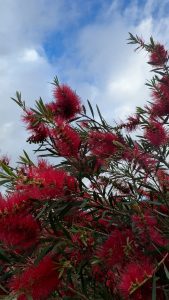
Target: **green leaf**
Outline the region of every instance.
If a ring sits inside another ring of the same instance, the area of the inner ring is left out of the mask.
[[[46,107],[43,102],[42,98],[40,96],[40,99],[35,101],[36,102],[36,106],[39,111],[42,115],[44,115],[48,114],[48,111]]]
[[[103,125],[104,127],[106,123],[102,115],[101,114],[100,110],[99,109],[98,105],[96,105],[96,108],[99,115],[101,121]]]
[[[165,265],[164,263],[164,270],[167,278],[169,281],[169,272],[166,266]]]
[[[71,236],[68,230],[59,222],[58,221],[58,225],[61,229],[65,235],[69,240],[72,240]]]
[[[57,230],[56,225],[53,219],[52,212],[50,211],[49,215],[49,219],[51,227],[53,230],[55,234],[57,234]]]
[[[46,209],[48,205],[48,203],[46,203],[36,217],[36,219],[39,219]]]
[[[50,83],[58,87],[60,84],[59,85],[59,80],[57,76],[55,76],[52,83]]]
[[[13,177],[17,178],[17,177],[10,167],[5,164],[1,162],[1,164],[0,165],[3,170],[9,175]]]
[[[71,123],[80,119],[82,117],[76,117],[71,119],[67,122],[70,123]]]
[[[43,116],[42,115],[39,111],[32,108],[31,107],[31,111],[35,113],[37,118],[37,115],[39,117]],[[39,122],[39,120],[36,121]]]
[[[12,181],[10,179],[6,179],[2,180],[0,178],[0,185],[3,185],[10,182]]]
[[[84,105],[82,105],[82,108],[85,115],[86,115],[86,109]]]
[[[88,99],[87,101],[91,112],[93,119],[94,117],[94,112],[92,107]]]
[[[0,259],[7,262],[10,262],[10,260],[7,256],[4,250],[2,249],[0,249]]]
[[[76,204],[72,202],[69,203],[65,206],[64,207],[59,213],[58,216],[61,218],[63,218],[69,211],[72,207],[76,206],[80,206],[80,203],[76,203]]]
[[[18,104],[24,111],[26,108],[25,103],[26,102],[22,100],[21,97],[21,93],[17,91],[16,92],[16,99],[12,97],[11,98],[16,104],[17,102],[17,106]]]
[[[52,246],[51,244],[43,249],[42,249],[40,253],[35,261],[35,265],[38,265],[41,260],[42,260],[44,256],[50,252],[53,248],[55,244],[56,243],[52,243]]]
[[[150,42],[153,47],[155,46],[155,45],[152,35],[150,38]]]
[[[29,157],[25,150],[23,150],[24,156],[19,156],[20,160],[25,164],[31,165],[35,165],[34,164],[32,161]]]
[[[137,40],[133,34],[129,32],[129,38],[126,40],[129,40],[128,44],[136,44],[137,42]]]
[[[152,300],[156,300],[156,282],[158,279],[154,274],[153,278],[153,282],[152,291]]]

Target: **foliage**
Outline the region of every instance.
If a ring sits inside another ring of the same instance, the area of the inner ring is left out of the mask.
[[[163,45],[154,42],[152,36],[148,45],[140,37],[129,34],[129,44],[135,44],[149,53],[149,62],[155,75],[147,84],[151,91],[151,101],[143,108],[137,106],[136,113],[125,122],[112,127],[104,119],[98,107],[94,109],[88,100],[88,110],[82,105],[79,97],[69,86],[59,83],[58,78],[54,79],[53,101],[45,104],[41,98],[37,101],[34,108],[27,108],[21,94],[17,92],[15,101],[23,110],[23,119],[30,134],[27,142],[36,144],[39,159],[36,165],[24,151],[16,168],[10,167],[8,157],[1,158],[0,182],[7,186],[7,195],[0,198],[0,289],[1,299],[35,300],[58,299],[100,300],[119,299],[169,299],[169,162],[168,158],[169,154],[169,79],[168,54]],[[55,166],[50,163],[50,156],[56,162]]]

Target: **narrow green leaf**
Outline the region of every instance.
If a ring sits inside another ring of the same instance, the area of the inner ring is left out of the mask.
[[[89,101],[88,99],[87,101],[91,112],[93,119],[94,117],[94,112],[90,102]]]
[[[10,167],[3,163],[0,164],[0,165],[5,172],[9,175],[13,177],[17,177]]]
[[[49,214],[49,219],[51,227],[53,230],[55,234],[57,234],[57,230],[56,225],[54,222],[53,217],[51,211]]]
[[[42,249],[40,253],[35,261],[35,265],[38,265],[41,260],[42,260],[44,256],[50,252],[53,248],[55,244],[56,243],[52,243],[52,246],[51,244],[43,249]]]
[[[59,80],[57,76],[55,76],[52,83],[50,83],[58,87],[59,85]]]
[[[35,165],[34,164],[30,158],[25,150],[23,150],[24,156],[19,156],[20,160],[25,164],[31,165]]]
[[[41,116],[43,115],[39,112],[39,111],[32,108],[31,107],[31,111],[35,113],[36,115],[40,117]]]
[[[0,180],[0,185],[3,185],[10,182],[12,180],[8,179],[3,179],[5,180]]]
[[[71,237],[71,236],[68,230],[59,222],[58,221],[58,225],[64,233],[66,237],[70,240],[72,240]]]
[[[150,39],[151,45],[154,47],[155,44],[154,43],[153,37],[151,35]]]
[[[103,119],[103,118],[99,109],[98,105],[96,105],[96,108],[99,115],[101,122]]]
[[[167,278],[169,281],[169,272],[166,266],[165,265],[164,263],[164,270]]]
[[[156,282],[158,278],[154,275],[153,277],[153,281],[152,292],[152,300],[156,300]]]
[[[36,219],[39,219],[46,209],[46,208],[48,205],[48,204],[47,202],[41,210],[36,217]]]
[[[70,123],[71,123],[80,119],[82,117],[77,117],[72,119],[71,119],[67,122]]]
[[[85,115],[86,115],[86,109],[84,105],[82,105],[82,108]]]

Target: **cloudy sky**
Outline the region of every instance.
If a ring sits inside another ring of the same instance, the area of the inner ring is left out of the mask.
[[[26,144],[27,134],[20,120],[21,112],[19,108],[10,98],[14,96],[16,90],[22,91],[22,96],[28,106],[33,105],[34,101],[41,96],[45,102],[52,100],[52,87],[50,83],[56,74],[61,82],[68,83],[80,95],[84,104],[88,98],[93,104],[98,103],[104,116],[112,123],[114,119],[119,120],[132,113],[137,105],[143,105],[149,98],[149,92],[144,84],[149,75],[150,66],[146,64],[147,56],[144,52],[135,53],[132,46],[127,45],[128,32],[142,36],[147,41],[151,35],[157,40],[169,47],[169,0],[67,0],[0,0],[0,133],[0,155],[7,154],[15,162],[24,149],[30,153],[32,148]]]

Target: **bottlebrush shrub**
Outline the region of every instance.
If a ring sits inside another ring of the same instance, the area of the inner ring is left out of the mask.
[[[0,162],[1,167],[0,180],[7,188],[6,195],[0,197],[0,299],[37,300],[53,299],[106,300],[112,299],[155,300],[169,299],[169,133],[169,80],[168,51],[159,43],[155,43],[152,37],[147,44],[137,36],[130,34],[129,43],[134,44],[148,52],[150,68],[154,73],[153,79],[145,84],[151,89],[151,101],[143,108],[137,107],[136,112],[133,116],[129,116],[127,121],[113,127],[107,124],[97,106],[95,111],[88,101],[88,113],[78,95],[66,84],[61,85],[56,77],[54,80],[53,101],[45,104],[40,97],[34,108],[27,108],[18,91],[14,100],[23,110],[22,118],[30,135],[27,142],[37,144],[38,161],[35,165],[25,151],[14,169],[5,155]],[[53,166],[50,162],[50,156],[57,161]],[[139,128],[139,137],[135,134]]]

